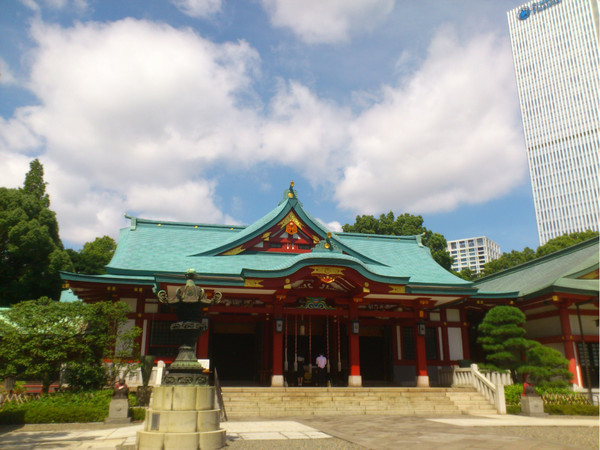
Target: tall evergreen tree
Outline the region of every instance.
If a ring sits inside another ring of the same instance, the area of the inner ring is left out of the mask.
[[[49,197],[46,191],[46,187],[47,183],[44,180],[44,170],[42,165],[37,158],[30,163],[30,169],[25,178],[24,185],[22,189],[24,192],[33,196],[41,202],[44,207],[48,208],[50,204]]]
[[[43,168],[38,160],[34,160],[25,178],[25,185],[19,189],[0,188],[0,306],[7,306],[22,300],[47,296],[58,300],[61,288],[59,270],[72,270],[72,265],[59,237],[59,231],[55,213],[49,209],[49,198],[45,191],[46,184],[43,178]]]

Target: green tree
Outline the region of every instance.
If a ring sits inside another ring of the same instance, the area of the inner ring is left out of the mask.
[[[69,255],[73,264],[75,273],[92,274],[102,274],[106,273],[105,267],[110,261],[116,249],[116,242],[110,236],[103,236],[85,244],[79,252],[71,249],[66,249]]]
[[[482,276],[487,276],[492,274],[529,261],[535,259],[535,251],[528,247],[527,247],[521,252],[514,250],[509,253],[503,253],[499,258],[486,263],[482,272]]]
[[[556,350],[545,346],[535,341],[531,341],[526,354],[526,359],[524,364],[519,369],[522,374],[526,375],[526,380],[530,383],[536,385],[550,385],[556,387],[566,387],[573,375],[568,369],[568,361]]]
[[[473,271],[470,268],[466,267],[460,271],[456,273],[457,276],[468,281],[472,281],[478,278],[478,274]]]
[[[563,235],[550,240],[543,245],[538,247],[536,251],[536,258],[538,258],[576,244],[599,236],[599,232],[588,230],[583,232],[577,232]]]
[[[31,169],[26,176],[24,187],[19,189],[0,188],[0,306],[6,306],[25,299],[46,296],[57,299],[61,289],[60,270],[72,270],[72,265],[59,237],[58,225],[55,213],[48,208],[49,200],[43,179],[43,169],[39,161],[35,160],[30,165]]]
[[[568,361],[557,351],[532,340],[524,338],[526,332],[523,326],[526,320],[524,313],[514,306],[496,306],[488,311],[478,329],[480,333],[478,341],[486,353],[486,362],[482,368],[497,371],[510,370],[512,378],[516,382],[526,376],[528,381],[534,384],[553,384],[559,386],[570,380],[572,375],[568,370]]]
[[[497,371],[510,370],[513,381],[517,382],[517,373],[529,344],[528,340],[524,338],[526,332],[523,326],[526,319],[524,313],[517,308],[509,306],[496,306],[488,311],[478,328],[480,334],[478,340],[486,354],[486,362],[483,367],[490,370]]]
[[[563,235],[550,240],[545,244],[538,247],[535,251],[528,247],[526,247],[521,251],[514,250],[509,253],[503,253],[500,258],[491,261],[485,264],[482,276],[487,276],[492,274],[515,266],[535,259],[593,238],[599,236],[598,232],[589,230],[584,232],[579,232]]]
[[[435,233],[423,226],[424,221],[421,215],[416,216],[407,213],[394,217],[393,211],[386,214],[381,214],[378,220],[371,215],[361,215],[357,216],[354,224],[345,224],[342,228],[344,232],[405,236],[423,234],[422,243],[431,250],[432,256],[436,262],[449,271],[452,263],[452,258],[447,251],[447,243],[445,237],[439,233]]]
[[[133,328],[124,332],[120,332],[126,322],[127,307],[124,303],[101,302],[93,304],[85,304],[81,302],[61,303],[44,297],[37,300],[25,301],[14,305],[4,313],[0,325],[0,376],[15,376],[20,378],[41,380],[43,392],[47,393],[51,383],[58,380],[61,368],[64,364],[76,374],[71,380],[83,387],[89,388],[101,386],[106,383],[107,373],[103,363],[104,359],[125,358],[125,353],[131,358],[136,356],[134,346],[135,338],[139,333],[139,328]]]
[[[72,388],[91,389],[96,389],[103,386],[107,382],[113,384],[117,373],[125,368],[136,369],[139,364],[134,364],[133,361],[139,360],[139,347],[137,339],[141,333],[141,329],[137,327],[127,328],[127,320],[128,306],[122,302],[106,302],[86,304],[86,327],[85,332],[80,341],[81,347],[80,357],[75,360],[69,361],[67,365],[67,372],[69,384]],[[103,362],[110,361],[108,366]]]
[[[50,204],[49,197],[46,191],[46,187],[47,183],[45,182],[43,177],[44,173],[43,167],[37,158],[30,163],[30,170],[26,175],[22,191],[33,196],[41,202],[44,207],[48,208]]]

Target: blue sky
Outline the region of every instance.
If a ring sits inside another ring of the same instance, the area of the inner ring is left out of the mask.
[[[425,226],[452,239],[485,235],[500,244],[503,251],[538,246],[538,240],[505,12],[520,5],[522,1],[472,0],[405,1],[383,0],[142,0],[4,0],[0,24],[0,186],[21,186],[30,161],[37,156],[44,165],[52,207],[57,212],[61,236],[67,246],[76,248],[100,235],[118,236],[118,229],[128,224],[122,214],[155,219],[208,223],[250,224],[275,207],[292,179],[306,209],[333,230],[353,221],[357,214],[408,213],[424,215]]]

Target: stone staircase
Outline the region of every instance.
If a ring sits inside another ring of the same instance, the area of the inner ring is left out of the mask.
[[[225,387],[221,389],[228,418],[339,415],[402,415],[439,416],[467,414],[472,415],[489,415],[497,414],[496,409],[479,393],[473,388],[291,388],[271,388]]]

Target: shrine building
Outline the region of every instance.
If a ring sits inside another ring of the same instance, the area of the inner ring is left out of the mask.
[[[328,231],[303,208],[292,183],[277,207],[248,227],[156,221],[130,217],[131,225],[121,230],[117,249],[104,275],[61,274],[76,296],[86,302],[121,300],[130,306],[129,325],[141,328],[140,346],[142,354],[170,363],[177,354],[177,347],[170,334],[170,324],[177,320],[169,304],[159,303],[155,293],[163,289],[171,298],[185,282],[184,274],[191,268],[196,271],[195,282],[211,297],[215,291],[223,293],[221,302],[204,308],[202,321],[209,326],[196,343],[197,358],[210,360],[211,369],[217,368],[222,384],[295,386],[298,356],[313,367],[320,352],[329,359],[328,372],[333,386],[391,385],[408,386],[436,386],[440,368],[485,359],[476,341],[476,328],[488,309],[499,304],[514,304],[528,314],[527,333],[562,352],[570,361],[575,384],[583,385],[579,343],[587,343],[595,354],[596,386],[598,359],[598,240],[577,248],[590,257],[583,262],[580,252],[560,267],[554,268],[547,283],[543,277],[549,271],[532,264],[538,279],[522,268],[503,272],[476,283],[463,280],[437,264],[418,236],[388,236]],[[585,319],[585,333],[576,337],[577,317]]]

